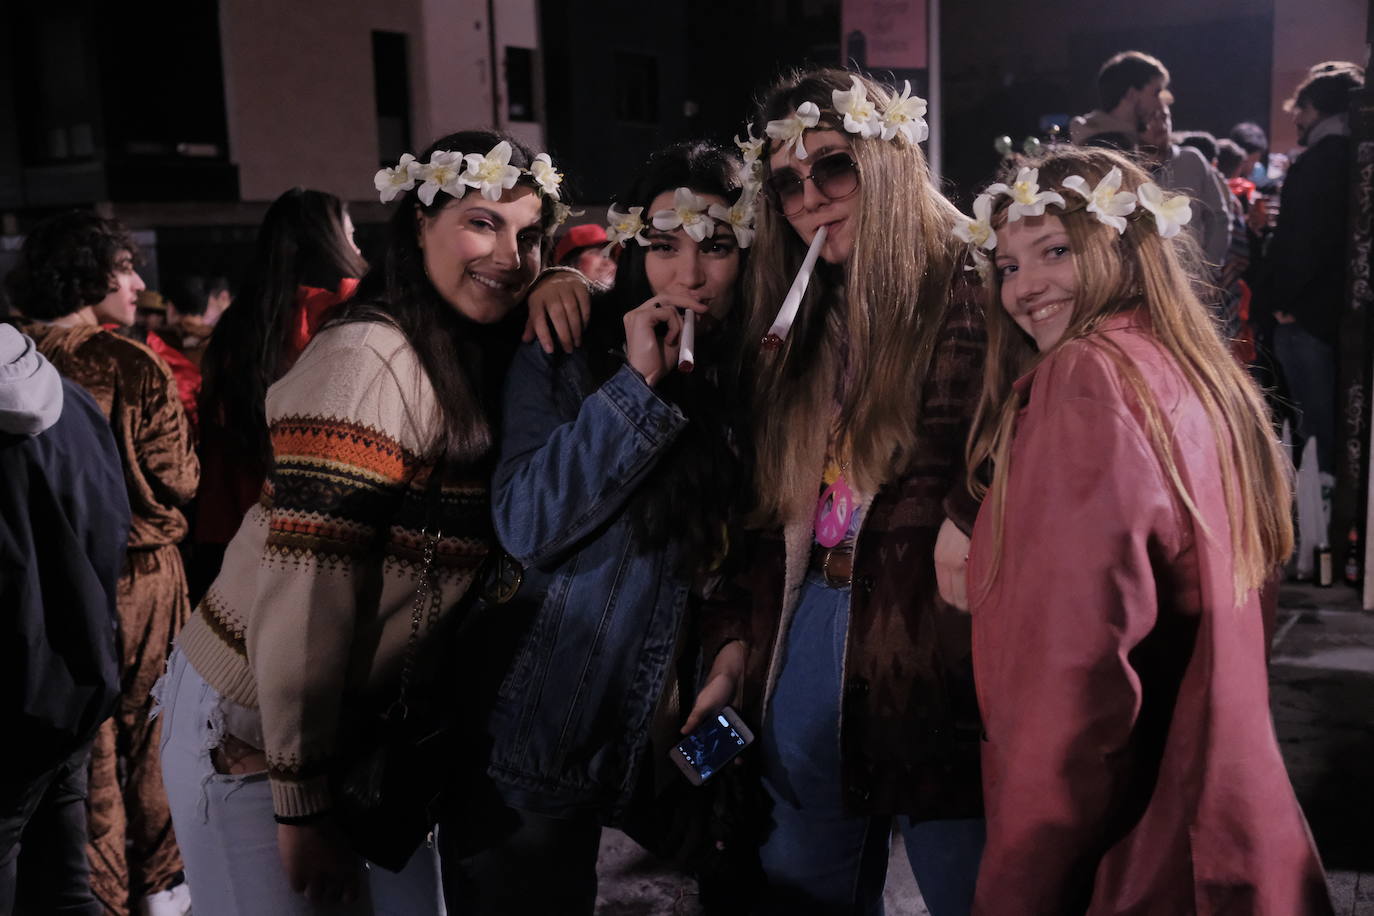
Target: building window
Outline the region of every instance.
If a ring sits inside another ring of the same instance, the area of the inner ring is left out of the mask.
[[[403,153],[411,150],[411,119],[406,37],[403,33],[373,31],[372,44],[379,157],[379,163],[384,166],[394,165]]]
[[[505,47],[505,67],[507,102],[507,120],[528,122],[537,120],[534,93],[534,50],[527,48]]]
[[[659,121],[658,100],[659,96],[656,58],[648,55],[617,51],[614,56],[615,84],[617,88],[616,117],[621,121],[655,124]]]

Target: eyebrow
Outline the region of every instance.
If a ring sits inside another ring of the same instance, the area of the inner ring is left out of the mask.
[[[499,225],[503,226],[507,222],[506,219],[496,212],[485,207],[478,206],[470,208],[464,214],[468,216],[477,215],[484,216]]]
[[[1052,230],[1043,234],[1030,243],[1031,246],[1038,246],[1044,243],[1048,240],[1061,235],[1068,236],[1063,230]]]

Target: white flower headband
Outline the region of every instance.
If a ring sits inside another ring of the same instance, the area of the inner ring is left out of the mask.
[[[727,207],[719,203],[709,203],[687,187],[675,188],[673,208],[656,211],[651,216],[651,226],[661,231],[671,231],[680,228],[694,241],[699,242],[714,236],[718,225],[727,225],[733,230],[739,248],[749,248],[754,236],[754,217],[758,185],[746,181],[740,197],[734,205]],[[644,235],[649,225],[643,221],[643,207],[631,207],[628,212],[619,210],[613,205],[608,209],[607,252],[616,245],[624,246],[631,238],[644,247],[650,243]]]
[[[485,155],[474,153],[465,155],[456,151],[436,150],[428,163],[419,163],[411,153],[403,154],[396,167],[379,169],[374,178],[374,184],[384,204],[421,183],[416,195],[425,206],[430,206],[440,190],[460,200],[470,188],[477,188],[486,200],[498,201],[503,191],[513,187],[524,174],[533,179],[540,194],[555,201],[555,228],[574,212],[559,200],[563,174],[555,169],[548,153],[538,154],[527,170],[509,164],[513,150],[509,141],[501,140]]]
[[[1162,238],[1174,238],[1192,218],[1189,196],[1185,195],[1168,195],[1154,182],[1140,184],[1135,193],[1120,191],[1123,177],[1120,169],[1114,166],[1093,189],[1080,175],[1070,175],[1063,181],[1063,189],[1074,193],[1087,202],[1086,210],[1103,224],[1123,235],[1127,227],[1127,217],[1147,211],[1152,215],[1157,231]],[[1014,184],[994,183],[975,199],[972,218],[962,215],[953,230],[957,237],[971,246],[976,254],[994,250],[998,244],[996,234],[991,224],[993,206],[998,196],[1007,195],[1013,199],[1007,209],[1007,222],[1014,222],[1025,216],[1041,216],[1049,204],[1065,210],[1068,206],[1063,196],[1055,191],[1041,191],[1038,182],[1038,169],[1024,167],[1019,170]]]
[[[866,139],[891,140],[900,135],[910,144],[917,144],[928,139],[929,129],[924,117],[927,111],[927,101],[911,94],[910,82],[906,80],[901,94],[890,98],[880,106],[869,99],[866,89],[858,77],[851,75],[851,89],[832,91],[832,103],[836,115],[843,117],[844,130]],[[803,102],[790,117],[768,122],[765,128],[767,137],[781,142],[781,149],[794,144],[797,159],[808,158],[803,143],[804,131],[817,127],[820,121],[821,111],[815,102]]]

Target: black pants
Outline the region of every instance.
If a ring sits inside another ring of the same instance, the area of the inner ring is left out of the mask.
[[[86,854],[87,830],[86,797],[90,746],[86,746],[58,766],[36,778],[22,782],[0,783],[0,916],[16,914],[62,914],[66,916],[101,916],[102,910],[91,892],[89,866]]]

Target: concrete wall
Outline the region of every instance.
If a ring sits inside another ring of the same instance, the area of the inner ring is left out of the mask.
[[[413,131],[415,146],[422,148],[437,137],[462,129],[492,126],[492,68],[490,63],[486,0],[416,0],[424,29],[412,34],[416,57],[412,58]]]
[[[486,0],[322,0],[282,3],[271,0],[223,0],[220,11],[231,159],[239,166],[242,200],[271,200],[292,185],[303,184],[355,200],[371,199],[378,158],[371,39],[374,29],[408,34],[412,140],[417,152],[437,136],[458,129],[491,125],[493,108]],[[509,45],[538,48],[536,0],[499,0],[497,50]],[[542,130],[536,125],[521,125],[518,134],[541,146]]]

